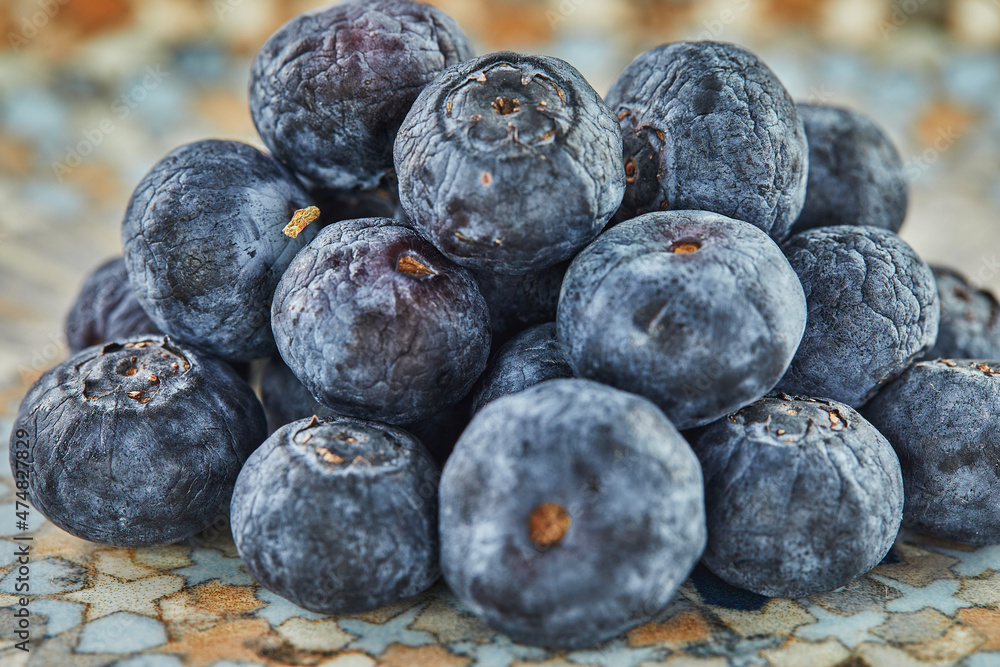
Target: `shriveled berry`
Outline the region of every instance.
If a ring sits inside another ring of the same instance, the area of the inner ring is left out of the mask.
[[[455,22],[434,6],[410,0],[350,0],[296,16],[274,33],[262,47],[253,64],[249,94],[252,117],[262,139],[274,156],[319,188],[374,188],[393,166],[392,145],[400,125],[420,91],[445,68],[472,57],[473,51],[466,37]]]
[[[390,426],[348,418],[313,419],[290,423],[277,430],[247,462],[238,479],[232,501],[232,528],[235,545],[248,571],[263,586],[302,607],[320,613],[357,613],[393,603],[426,590],[438,577],[437,485],[439,472],[429,454],[412,435]]]
[[[388,219],[373,218],[339,223],[323,229],[313,242],[299,253],[278,285],[272,307],[272,326],[282,358],[315,399],[335,412],[397,424],[413,422],[436,414],[465,396],[485,366],[489,352],[490,336],[487,308],[470,273],[446,259],[414,231]]]
[[[556,58],[499,52],[449,67],[421,93],[401,126],[394,151],[402,207],[413,226],[450,259],[466,267],[513,274],[536,272],[569,258],[599,233],[620,203],[624,187],[620,131],[610,110],[575,68]]]
[[[207,140],[186,144],[168,154],[146,174],[133,193],[122,224],[122,244],[131,287],[143,309],[163,332],[229,361],[243,361],[272,355],[275,351],[268,311],[275,287],[294,255],[316,235],[316,228],[310,224],[295,239],[281,233],[298,210],[308,207],[307,195],[290,171],[254,147],[235,141]]]
[[[27,481],[29,498],[36,509],[56,525],[74,535],[95,542],[134,547],[168,544],[194,535],[228,513],[233,486],[245,460],[267,436],[264,413],[251,388],[229,366],[198,351],[163,338],[139,337],[84,349],[44,374],[29,390],[19,410],[11,437],[10,460],[15,479]]]
[[[708,540],[703,562],[725,582],[768,596],[797,597],[835,590],[876,566],[892,546],[902,518],[903,486],[899,462],[887,439],[848,405],[822,399],[804,399],[780,394],[762,399],[708,426],[690,442],[704,469]]]
[[[779,242],[787,236],[805,201],[809,155],[803,123],[790,96],[773,72],[759,58],[741,46],[725,42],[703,41],[665,44],[639,55],[619,76],[607,94],[607,102],[619,120],[623,137],[627,188],[617,219],[622,220],[651,211],[692,209],[711,211],[753,224]]]

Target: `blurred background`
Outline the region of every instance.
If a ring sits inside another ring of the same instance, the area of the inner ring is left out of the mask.
[[[260,146],[245,102],[250,63],[258,48],[277,27],[297,13],[328,3],[305,0],[0,0],[0,414],[13,412],[31,381],[65,356],[61,321],[86,272],[120,251],[119,223],[132,187],[161,156],[181,143],[208,137],[237,139]],[[845,105],[864,111],[885,127],[900,149],[911,184],[910,212],[901,233],[928,261],[957,267],[980,285],[1000,288],[1000,0],[433,0],[467,31],[480,52],[515,50],[553,55],[571,61],[602,95],[622,68],[639,52],[665,42],[686,39],[718,39],[748,45],[774,69],[797,100]]]

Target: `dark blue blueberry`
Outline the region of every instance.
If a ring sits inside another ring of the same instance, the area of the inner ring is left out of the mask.
[[[273,357],[264,369],[261,378],[261,399],[267,416],[269,431],[274,431],[286,424],[316,415],[322,418],[337,417],[333,411],[317,402],[305,387],[279,357]],[[468,422],[471,402],[471,395],[439,413],[417,422],[404,425],[405,429],[417,437],[425,446],[439,465],[443,465]]]
[[[742,47],[730,43],[706,41],[666,44],[639,55],[614,82],[606,98],[610,108],[618,115],[623,137],[627,187],[618,220],[652,211],[690,209],[713,211],[757,226],[779,242],[787,236],[802,207],[806,194],[808,152],[803,125],[793,101],[773,72],[757,57]]]
[[[457,403],[428,418],[407,424],[403,428],[417,437],[430,453],[439,466],[443,466],[449,457],[457,441],[470,421],[471,407],[471,392]]]
[[[946,358],[955,359],[1000,359],[1000,305],[992,292],[977,289],[970,285],[961,274],[948,268],[932,266],[940,303],[940,319],[936,341],[933,348],[923,356],[928,359]]]
[[[864,408],[865,415],[885,436],[896,450],[901,464],[905,494],[903,525],[939,538],[978,545],[1000,543],[1000,432],[995,425],[1000,409],[1000,361],[937,360],[918,362],[878,393]]]
[[[555,320],[561,284],[570,262],[566,261],[540,271],[521,275],[508,275],[491,271],[471,270],[489,309],[494,341],[506,338],[521,331],[530,326]]]
[[[481,373],[489,355],[490,335],[487,308],[471,275],[440,254],[414,231],[389,219],[371,218],[338,223],[326,228],[293,261],[276,290],[272,308],[272,325],[282,359],[317,400],[336,412],[400,425],[429,417],[464,397]]]
[[[545,323],[525,330],[503,345],[492,357],[472,393],[472,411],[477,412],[486,404],[502,396],[515,393],[549,379],[574,378],[574,372],[557,337],[555,323]]]
[[[708,426],[692,444],[704,471],[708,542],[702,562],[727,583],[770,597],[800,597],[837,589],[877,566],[895,541],[903,511],[903,486],[898,459],[886,439],[851,407],[831,401],[776,395],[762,399]]]
[[[139,304],[131,289],[123,258],[119,257],[105,262],[87,276],[77,297],[66,316],[64,330],[70,352],[75,353],[90,346],[138,335],[159,333],[158,329]]]
[[[399,210],[398,197],[394,184],[375,189],[365,190],[341,190],[320,188],[310,191],[313,204],[319,208],[321,213],[316,225],[321,228],[340,221],[375,217],[393,218]]]
[[[907,212],[908,186],[900,156],[890,138],[864,114],[841,108],[823,105],[799,104],[798,110],[804,124],[809,149],[808,182],[804,207],[792,230],[796,233],[819,226],[846,225],[870,225],[898,232]]]
[[[307,195],[292,175],[277,162],[251,146],[233,141],[207,140],[184,145],[168,154],[147,173],[132,195],[122,226],[122,242],[131,285],[141,306],[160,329],[176,339],[195,345],[226,360],[247,360],[271,355],[275,350],[269,319],[269,308],[274,289],[292,258],[317,232],[309,226],[295,240],[281,233],[296,211],[308,205]]]
[[[662,413],[646,399],[586,380],[554,379],[487,404],[471,421],[445,466],[440,489],[441,560],[444,577],[459,599],[482,619],[517,642],[558,647],[581,647],[595,644],[649,620],[670,602],[681,582],[687,577],[705,546],[705,528],[701,470],[691,449]]]
[[[288,423],[273,434],[248,460],[238,478],[232,500],[232,531],[236,547],[248,571],[261,585],[304,608],[321,613],[355,613],[386,605],[422,592],[438,579],[437,490],[439,470],[424,447],[405,431],[376,423],[348,418],[312,419]]]
[[[17,481],[27,479],[28,494],[34,507],[56,525],[74,535],[95,542],[134,547],[168,544],[192,536],[227,514],[234,483],[245,460],[267,436],[264,413],[250,386],[236,375],[228,365],[166,338],[138,338],[87,348],[45,373],[29,390],[16,417],[10,444],[10,463]]]
[[[402,207],[414,226],[444,254],[465,267],[514,274],[535,272],[567,259],[597,235],[619,206],[625,183],[620,134],[615,117],[580,73],[569,64],[556,58],[500,52],[448,68],[420,94],[399,130],[394,152]]]
[[[249,93],[252,118],[263,141],[277,158],[316,185],[332,188],[373,188],[393,166],[392,146],[400,125],[420,91],[445,68],[472,57],[473,51],[459,25],[439,10],[424,3],[407,0],[351,0],[296,16],[273,34],[262,47],[253,64]]]
[[[271,358],[262,371],[260,386],[260,395],[267,419],[269,431],[273,432],[283,425],[313,416],[326,417],[334,416],[333,411],[317,402],[279,356]]]
[[[937,335],[940,309],[934,278],[930,269],[904,241],[891,231],[878,228],[846,225],[812,229],[794,236],[782,246],[805,291],[808,310],[806,330],[798,350],[779,388],[793,394],[831,398],[855,407],[862,405],[882,386],[903,371],[910,362],[932,347]]]
[[[794,354],[806,323],[806,307],[801,285],[777,245],[755,226],[702,210],[649,213],[620,224],[604,233],[573,260],[563,283],[557,318],[558,334],[576,374],[645,396],[660,406],[677,427],[685,429],[708,423],[765,395],[780,380]]]

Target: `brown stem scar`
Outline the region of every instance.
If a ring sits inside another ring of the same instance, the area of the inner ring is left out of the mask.
[[[309,207],[295,211],[291,220],[282,231],[287,236],[291,238],[295,238],[310,224],[320,217],[320,209],[314,205]]]
[[[624,166],[626,177],[626,183],[630,184],[635,182],[637,174],[637,168],[635,162],[633,158],[629,157],[625,162]]]
[[[559,503],[544,503],[534,508],[528,520],[528,529],[529,537],[534,544],[541,548],[548,548],[557,544],[563,539],[571,524],[570,514]]]
[[[671,245],[670,252],[677,254],[691,254],[696,252],[701,248],[700,244],[695,241],[679,241]]]

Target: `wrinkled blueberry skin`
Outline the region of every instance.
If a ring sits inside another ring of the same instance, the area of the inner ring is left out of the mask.
[[[620,224],[604,233],[574,259],[563,282],[557,317],[558,336],[577,375],[642,395],[659,405],[678,428],[687,429],[711,422],[765,395],[781,379],[801,339],[806,320],[806,308],[801,285],[777,245],[756,227],[703,210],[649,213]]]
[[[556,325],[550,322],[532,327],[522,332],[503,345],[492,357],[473,391],[472,408],[473,413],[478,412],[486,404],[502,396],[518,392],[547,380],[561,378],[574,378],[574,372],[556,335]]]
[[[87,348],[45,373],[29,390],[18,411],[11,438],[10,461],[16,480],[27,478],[29,499],[35,508],[60,528],[82,539],[119,546],[139,547],[169,544],[191,537],[228,513],[233,486],[243,463],[267,436],[264,413],[251,388],[226,364],[165,338],[139,337]]]
[[[576,648],[595,644],[649,620],[669,602],[702,553],[706,537],[701,471],[692,450],[662,413],[646,399],[586,380],[554,379],[487,404],[473,419],[445,467],[440,486],[441,559],[444,578],[461,601],[491,626],[518,642],[546,646]],[[556,504],[568,513],[569,524],[559,542],[539,544],[532,534],[532,518],[542,504]]]
[[[923,356],[927,359],[1000,359],[1000,306],[992,292],[973,288],[960,273],[944,267],[932,266],[940,302],[940,319],[937,337],[933,348]]]
[[[783,249],[805,290],[808,312],[806,330],[796,355],[778,388],[791,394],[825,397],[858,407],[933,345],[937,335],[940,310],[936,286],[931,270],[904,241],[891,231],[877,228],[847,225],[817,228],[796,235],[783,244]]]
[[[490,338],[488,310],[471,275],[439,253],[417,233],[388,219],[371,218],[339,223],[326,228],[293,261],[276,290],[272,308],[272,325],[281,357],[317,401],[338,413],[401,425],[428,417],[463,398],[485,367],[489,352]]]
[[[347,418],[298,420],[279,429],[250,457],[239,476],[232,500],[232,533],[239,554],[250,574],[264,587],[306,609],[321,613],[356,613],[393,603],[426,590],[438,578],[437,489],[439,470],[421,443],[403,430],[372,422]]]
[[[401,126],[394,151],[402,208],[415,227],[445,255],[465,267],[511,274],[537,272],[569,258],[599,233],[620,204],[625,184],[619,127],[610,110],[574,67],[556,58],[499,52],[450,67],[421,93]]]
[[[903,483],[898,459],[887,440],[852,408],[833,401],[777,395],[765,398],[707,426],[692,444],[704,471],[708,541],[703,561],[718,577],[735,586],[773,597],[800,597],[837,589],[876,566],[890,549],[899,529],[903,508]]]
[[[554,321],[556,316],[559,295],[563,279],[569,264],[567,260],[541,271],[519,275],[510,275],[487,271],[471,270],[490,311],[490,318],[494,339],[505,339],[533,325]]]
[[[260,395],[267,419],[269,431],[273,432],[282,426],[291,422],[309,418],[314,415],[322,418],[335,416],[334,412],[317,402],[305,387],[279,357],[275,356],[270,359],[262,371],[260,389]]]
[[[824,105],[798,104],[798,113],[803,120],[809,149],[808,182],[804,207],[792,229],[793,234],[815,227],[839,225],[863,225],[881,227],[898,233],[906,215],[908,198],[908,185],[900,155],[889,137],[865,115],[855,111]]]
[[[105,262],[86,277],[79,293],[66,316],[64,330],[70,352],[75,353],[90,346],[138,335],[159,333],[158,329],[141,307],[131,290],[123,258],[119,257]]]
[[[691,209],[711,211],[754,224],[779,242],[786,237],[802,208],[806,193],[808,153],[804,128],[793,101],[773,72],[756,56],[740,46],[723,42],[703,41],[666,44],[639,55],[614,82],[605,100],[621,122],[627,178],[626,192],[617,219],[622,220],[651,211]]]
[[[407,0],[349,0],[327,8],[305,13],[293,18],[269,38],[256,57],[252,67],[249,96],[252,118],[262,139],[274,156],[315,185],[333,188],[372,188],[393,166],[392,148],[398,128],[420,91],[445,68],[473,57],[473,49],[457,24],[440,10],[424,3]]]
[[[1000,433],[996,427],[996,417],[1000,410],[1000,361],[935,360],[917,362],[874,397],[864,408],[864,414],[895,448],[901,464],[905,496],[903,525],[939,538],[976,545],[1000,543]]]
[[[234,141],[208,140],[186,144],[168,154],[147,173],[132,195],[122,225],[122,244],[131,287],[143,309],[162,331],[183,342],[193,344],[214,355],[230,361],[243,361],[271,355],[275,350],[269,319],[269,307],[276,284],[296,253],[315,236],[316,230],[308,226],[295,240],[281,233],[296,211],[308,205],[308,197],[291,173],[271,158],[251,146]]]

